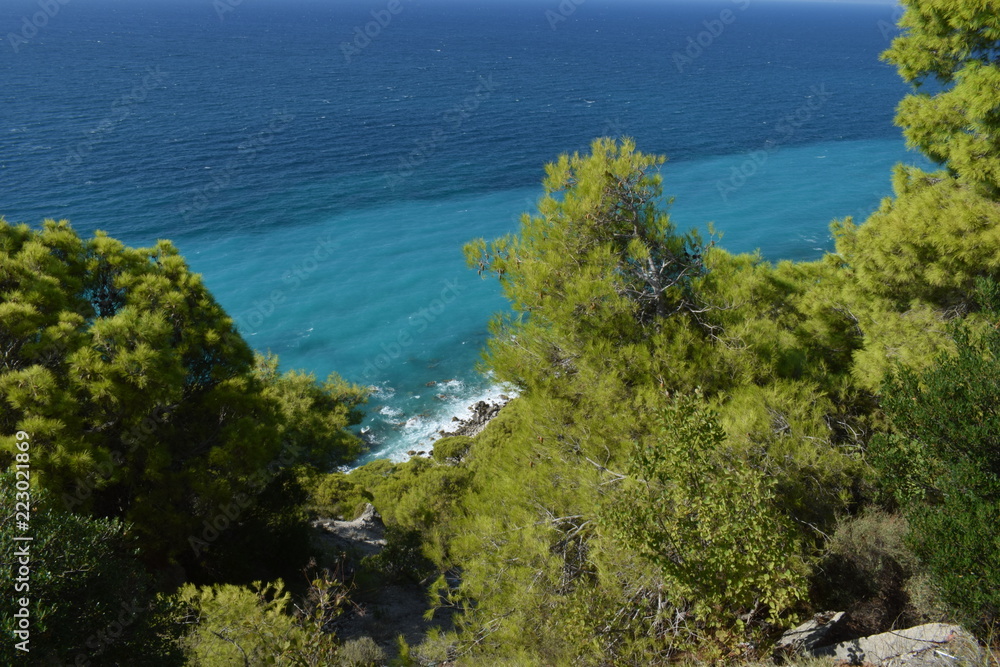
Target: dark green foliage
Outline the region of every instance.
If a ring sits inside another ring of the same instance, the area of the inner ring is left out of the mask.
[[[14,666],[24,656],[14,649],[13,631],[17,626],[14,601],[26,596],[30,602],[30,654],[37,664],[152,665],[181,665],[181,655],[173,642],[182,629],[172,623],[170,602],[155,597],[155,583],[140,563],[137,535],[126,525],[115,519],[92,519],[62,510],[49,495],[35,492],[30,525],[31,542],[13,542],[13,538],[25,533],[15,529],[14,515],[6,501],[4,514],[0,519],[0,539],[4,545],[0,581],[0,594],[6,602],[0,610],[0,631],[5,639],[0,646],[0,662]],[[14,550],[25,546],[30,554],[29,575],[17,582],[19,562]],[[14,474],[4,473],[0,475],[0,491],[5,499],[14,497]]]
[[[206,530],[205,525],[189,540],[190,549],[178,559],[186,567],[191,583],[204,584],[223,582],[246,585],[254,581],[296,577],[302,567],[312,556],[308,523],[305,507],[311,498],[293,469],[286,468],[275,471],[274,475],[245,508],[236,503],[229,504],[234,517],[214,540],[212,530]],[[228,517],[223,511],[210,522],[219,525],[219,517]]]
[[[883,395],[883,407],[890,416],[897,432],[921,443],[937,458],[967,464],[978,471],[984,491],[994,488],[1000,476],[1000,361],[1000,335],[993,331],[975,339],[965,328],[957,327],[955,341],[958,354],[941,357],[933,368],[920,374],[904,369],[887,383]]]
[[[907,542],[908,525],[906,519],[900,515],[869,508],[858,516],[845,519],[838,527],[827,546],[828,550],[817,570],[823,574],[815,578],[810,597],[820,608],[846,610],[850,633],[860,636],[875,634],[893,629],[937,620],[917,597],[920,569],[918,559]]]
[[[1000,502],[996,493],[984,494],[973,491],[968,487],[981,483],[981,477],[976,471],[963,475],[957,470],[952,472],[948,481],[951,487],[939,505],[913,508],[910,519],[914,549],[933,575],[933,581],[945,602],[954,609],[959,620],[987,636],[1000,620],[1000,535],[997,530],[1000,520]]]
[[[375,576],[379,584],[417,584],[433,572],[434,566],[423,553],[421,535],[419,531],[400,527],[396,525],[388,525],[385,533],[386,545],[378,554],[364,558],[361,565]]]
[[[66,222],[46,221],[40,231],[0,222],[0,455],[3,466],[13,460],[15,431],[26,431],[32,439],[32,467],[41,483],[74,511],[127,519],[140,535],[145,559],[162,566],[171,560],[200,565],[206,552],[191,540],[222,544],[240,532],[228,528],[249,519],[251,506],[275,497],[265,491],[279,470],[297,464],[329,465],[347,460],[359,452],[359,442],[343,429],[360,418],[356,409],[365,393],[333,376],[321,388],[306,374],[279,375],[275,358],[256,360],[229,318],[171,244],[163,240],[153,248],[133,250],[99,232],[93,239],[81,239]],[[205,539],[205,522],[227,525],[218,538]]]
[[[873,463],[882,475],[884,487],[909,514],[913,547],[932,572],[946,602],[953,606],[966,621],[990,625],[1000,619],[1000,538],[996,528],[1000,519],[1000,332],[996,327],[997,318],[996,303],[985,303],[993,324],[977,335],[964,323],[952,327],[957,353],[940,356],[934,366],[920,373],[903,368],[885,383],[882,402],[889,421],[889,432],[873,441]],[[983,281],[981,293],[995,293],[995,285]]]

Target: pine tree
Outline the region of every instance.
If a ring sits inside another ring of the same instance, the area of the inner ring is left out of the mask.
[[[919,85],[927,83],[932,92],[920,92],[906,98],[899,106],[897,120],[911,145],[918,147],[932,159],[942,163],[961,180],[995,196],[1000,190],[1000,60],[996,57],[1000,46],[1000,8],[994,0],[904,0],[905,11],[900,22],[904,32],[883,56],[887,61],[896,65],[905,80]]]
[[[355,409],[365,393],[334,376],[321,388],[308,375],[278,375],[275,361],[257,361],[231,320],[171,243],[162,240],[153,248],[133,249],[99,232],[91,239],[81,239],[67,222],[46,221],[38,231],[0,221],[0,463],[10,463],[15,453],[15,432],[26,432],[31,438],[31,463],[36,482],[59,496],[68,510],[130,520],[140,534],[148,557],[198,556],[222,533],[242,523],[272,481],[282,483],[277,472],[295,464],[340,462],[358,451],[358,440],[343,430],[361,417]]]

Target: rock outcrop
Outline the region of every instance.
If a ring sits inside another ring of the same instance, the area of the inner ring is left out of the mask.
[[[784,633],[775,646],[775,656],[782,657],[797,654],[811,652],[816,648],[830,643],[836,630],[841,626],[845,616],[845,612],[822,612],[795,628]]]
[[[341,641],[363,640],[375,642],[390,658],[398,653],[397,637],[403,636],[410,646],[417,646],[425,639],[433,626],[449,630],[452,626],[452,610],[436,610],[432,618],[428,617],[430,607],[425,588],[420,584],[390,583],[352,592],[352,602],[329,626]],[[380,515],[371,504],[367,504],[361,516],[351,522],[320,518],[312,523],[318,540],[326,551],[329,562],[341,562],[341,558],[346,556],[345,573],[349,574],[360,566],[363,558],[377,554],[386,544],[385,527]]]
[[[886,667],[920,667],[955,666],[961,664],[977,664],[980,648],[974,637],[959,626],[937,623],[931,623],[907,629],[887,632],[844,642],[812,650],[811,655],[818,657],[829,657],[841,662],[857,665],[871,664]]]
[[[458,420],[458,427],[452,431],[440,431],[439,433],[442,437],[461,436],[474,436],[481,432],[486,426],[499,412],[507,402],[495,402],[479,401],[468,408],[473,412],[471,417],[465,420]]]
[[[828,658],[838,665],[869,665],[883,667],[955,667],[959,665],[982,663],[982,650],[974,637],[957,625],[934,623],[842,641],[845,616],[843,612],[827,612],[816,616],[805,623],[785,633],[776,645],[774,656],[778,661],[794,662],[794,656]]]
[[[378,553],[385,544],[385,527],[380,515],[374,507],[369,503],[358,518],[351,521],[342,521],[330,519],[320,519],[312,522],[312,526],[321,530],[319,537],[326,547],[331,547],[334,552],[358,553],[362,557]]]

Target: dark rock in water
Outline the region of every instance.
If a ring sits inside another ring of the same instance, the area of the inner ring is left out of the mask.
[[[430,381],[425,384],[426,387],[433,387],[437,385],[438,384],[434,381]]]
[[[413,456],[417,454],[416,450],[410,450],[406,453],[410,456]]]
[[[468,408],[473,412],[470,418],[463,420],[453,417],[453,422],[458,422],[458,427],[453,431],[441,434],[446,437],[457,436],[474,436],[481,432],[486,426],[499,412],[507,402],[495,402],[479,401]]]

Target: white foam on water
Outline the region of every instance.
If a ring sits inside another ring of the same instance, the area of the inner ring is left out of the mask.
[[[488,403],[502,403],[517,396],[516,388],[506,385],[496,384],[467,388],[466,383],[460,380],[450,380],[437,383],[431,389],[438,392],[439,407],[406,417],[401,411],[385,406],[378,410],[380,414],[391,413],[396,420],[394,426],[395,432],[381,439],[369,438],[370,451],[356,463],[361,465],[377,459],[388,459],[398,462],[408,459],[411,451],[430,453],[436,440],[442,437],[442,432],[451,432],[462,421],[470,419],[473,415],[472,407],[482,400]]]

